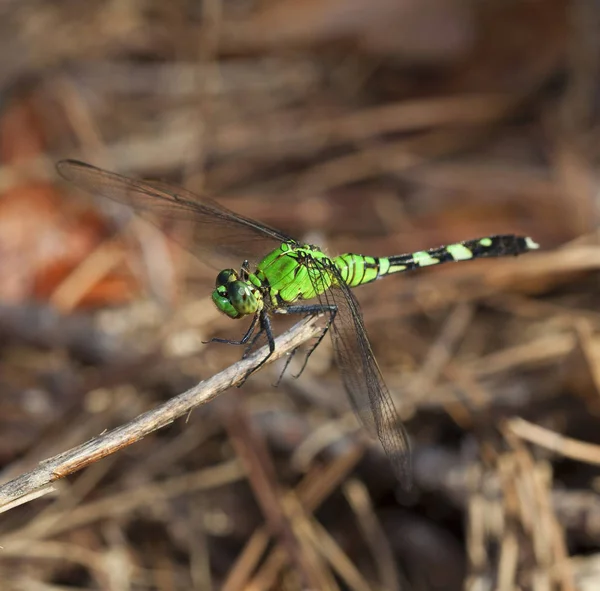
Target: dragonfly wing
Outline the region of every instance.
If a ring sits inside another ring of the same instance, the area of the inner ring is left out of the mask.
[[[358,301],[336,268],[330,267],[322,271],[334,275],[337,285],[323,292],[319,299],[323,305],[335,305],[338,311],[335,320],[330,329],[336,361],[339,367],[344,385],[354,410],[364,426],[371,435],[378,437],[391,463],[398,480],[408,488],[412,478],[410,451],[408,436],[398,417],[390,394],[386,386],[369,342]]]
[[[280,244],[292,239],[282,233],[258,222],[235,213],[211,199],[161,181],[146,181],[131,179],[75,160],[63,160],[56,165],[61,176],[87,192],[108,198],[132,208],[137,214],[155,223],[157,218],[176,220],[189,226],[189,235],[193,238],[187,248],[204,261],[211,264],[210,259],[214,257],[234,261],[236,266],[246,259],[255,263]]]

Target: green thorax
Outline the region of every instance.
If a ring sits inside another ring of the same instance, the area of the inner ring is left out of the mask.
[[[333,274],[328,270],[333,264],[332,260],[328,257],[317,247],[310,245],[302,245],[291,242],[287,242],[271,252],[259,263],[255,274],[257,278],[269,292],[272,306],[277,306],[279,302],[292,303],[300,299],[311,299],[327,290],[335,281]]]
[[[269,292],[271,305],[276,306],[281,302],[289,304],[301,299],[308,300],[324,293],[328,288],[337,283],[336,275],[331,269],[335,266],[344,282],[352,288],[375,280],[383,273],[379,258],[353,254],[344,254],[331,259],[317,247],[312,245],[302,245],[289,241],[268,254],[258,265],[255,275],[258,280]],[[388,263],[383,270],[387,275],[390,271]]]

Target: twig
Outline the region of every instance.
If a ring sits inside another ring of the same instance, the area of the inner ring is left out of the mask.
[[[304,478],[297,486],[292,494],[297,496],[304,511],[313,512],[330,496],[362,457],[362,449],[356,446],[347,453],[334,459],[324,466],[320,464],[313,464]],[[225,591],[237,591],[251,587],[250,579],[251,575],[267,547],[271,536],[264,525],[256,529],[230,571],[225,582],[221,588]],[[285,558],[279,547],[275,546],[261,568],[262,573],[256,576],[262,581],[276,579],[285,564]]]
[[[366,544],[370,550],[378,571],[381,588],[391,591],[399,591],[401,587],[393,551],[387,538],[381,523],[375,513],[374,507],[367,488],[363,482],[357,479],[351,479],[343,484],[343,493],[352,510],[356,514],[358,528],[363,535]]]
[[[187,414],[195,407],[208,402],[227,389],[240,383],[249,370],[255,366],[258,359],[266,355],[267,349],[263,347],[247,359],[242,360],[154,409],[143,414],[126,424],[86,442],[79,446],[41,462],[39,467],[0,486],[0,512],[7,510],[53,490],[51,483],[90,465],[96,461],[138,441],[150,433],[171,423],[176,419]],[[273,362],[320,333],[320,329],[315,318],[303,320],[276,339],[275,351],[268,362]],[[42,490],[40,494],[31,495]]]
[[[225,423],[231,443],[246,470],[248,481],[265,519],[268,528],[287,557],[287,562],[292,566],[302,588],[323,588],[323,569],[320,561],[314,560],[303,538],[296,529],[292,519],[282,502],[284,491],[277,478],[275,469],[264,439],[252,428],[250,420],[242,404],[233,402],[225,414]]]
[[[510,431],[522,439],[538,445],[563,456],[576,461],[585,462],[594,465],[600,465],[600,446],[596,444],[588,443],[564,436],[551,430],[518,417],[510,419],[507,423],[507,426]]]

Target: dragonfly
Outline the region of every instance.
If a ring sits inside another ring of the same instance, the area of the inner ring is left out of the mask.
[[[276,349],[271,319],[274,314],[314,316],[323,314],[326,319],[322,331],[305,357],[301,373],[311,355],[327,333],[331,334],[335,359],[353,410],[368,433],[380,441],[396,477],[405,488],[410,488],[412,475],[409,439],[405,428],[398,419],[394,404],[371,347],[359,305],[352,289],[394,274],[443,263],[522,254],[540,247],[531,238],[509,234],[488,236],[421,251],[384,257],[378,257],[349,253],[330,258],[321,248],[295,239],[276,229],[230,210],[211,199],[161,181],[132,179],[76,160],[64,160],[57,163],[57,170],[62,177],[84,191],[111,199],[127,206],[140,216],[156,223],[156,217],[181,221],[192,236],[188,249],[200,259],[218,269],[212,299],[217,309],[231,319],[252,318],[249,328],[239,340],[215,338],[211,341],[246,346],[244,358],[255,350],[257,344],[266,340],[269,352],[248,373],[246,378],[264,365]],[[235,261],[236,266],[221,267],[226,261]]]

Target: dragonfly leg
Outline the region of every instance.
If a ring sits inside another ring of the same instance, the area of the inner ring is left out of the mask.
[[[255,336],[244,354],[243,358],[247,357],[256,341],[264,332],[266,334],[269,348],[269,352],[256,366],[249,370],[242,380],[238,387],[241,387],[251,375],[260,369],[267,361],[275,351],[275,343],[270,320],[268,313],[263,309],[258,316],[260,320],[260,330]]]
[[[314,305],[302,305],[288,306],[275,311],[278,313],[287,314],[318,315],[316,314],[325,313],[329,315],[327,322],[317,340],[307,353],[303,362],[301,368],[297,374],[292,376],[297,379],[302,374],[306,367],[309,359],[312,354],[320,344],[327,333],[336,316],[338,310],[336,305],[330,305],[316,304]],[[288,366],[298,349],[296,347],[288,357],[279,378],[276,383],[278,386]]]
[[[244,260],[240,269],[240,279],[243,281],[247,281],[248,277],[250,273],[250,267],[249,262],[248,260]]]
[[[234,340],[219,338],[215,337],[206,342],[202,343],[206,344],[214,342],[227,344],[234,345],[243,345],[247,343],[253,333],[254,333],[259,316],[257,313],[253,318],[249,328],[244,335],[240,340]],[[252,345],[256,338],[252,340]],[[256,335],[259,336],[260,332]]]
[[[256,343],[259,339],[265,332],[262,321],[261,320],[261,325],[260,329],[254,336],[251,340],[246,347],[242,356],[242,359],[246,359],[251,353]]]

